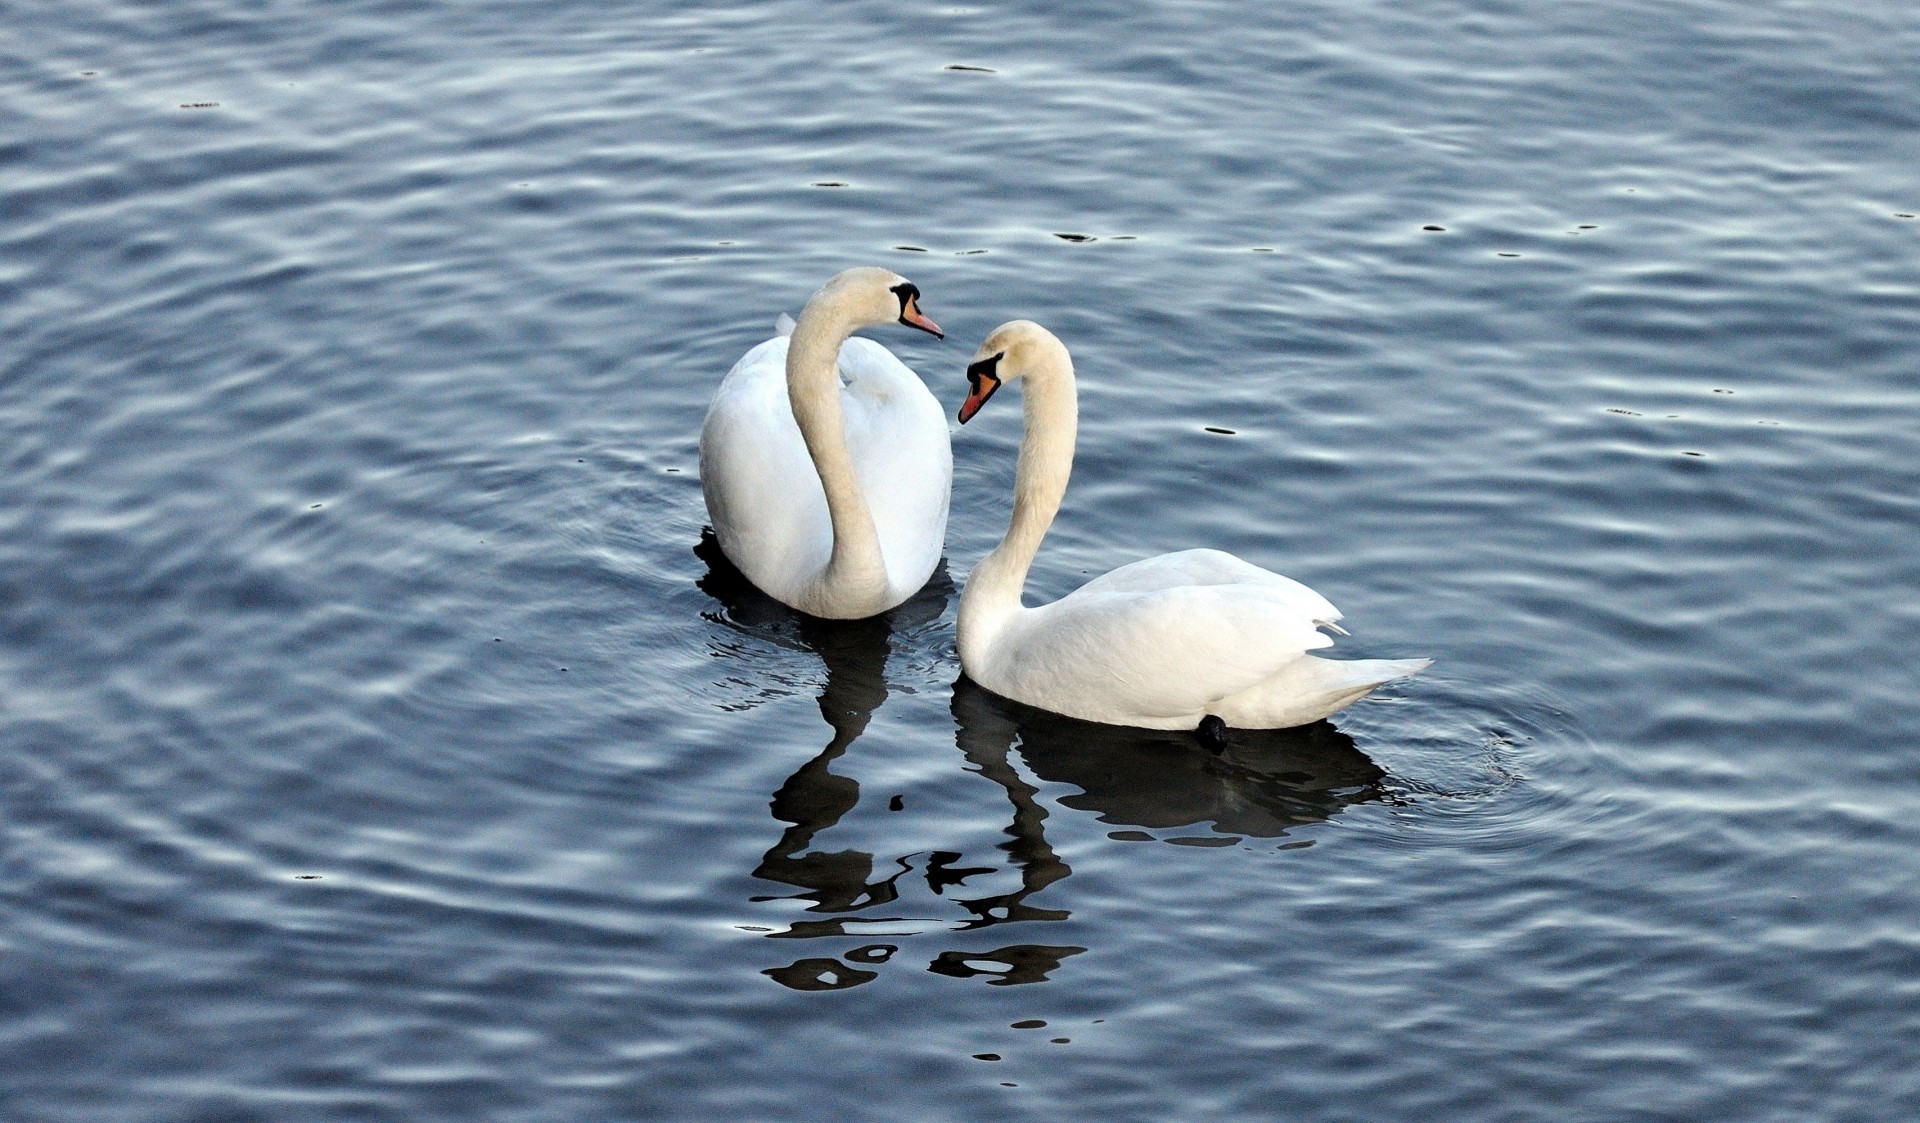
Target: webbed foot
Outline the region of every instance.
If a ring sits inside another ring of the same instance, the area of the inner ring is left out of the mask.
[[[1220,755],[1228,743],[1227,726],[1223,719],[1214,715],[1205,715],[1199,723],[1195,731],[1196,738],[1214,755]]]

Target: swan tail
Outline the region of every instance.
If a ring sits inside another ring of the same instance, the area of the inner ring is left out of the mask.
[[[1405,659],[1334,660],[1309,656],[1300,661],[1308,665],[1303,676],[1320,694],[1323,704],[1331,704],[1330,713],[1357,701],[1384,684],[1417,674],[1431,665],[1432,660],[1423,658]]]
[[[1409,659],[1326,660],[1348,670],[1347,673],[1364,679],[1369,689],[1391,681],[1412,676],[1430,667],[1433,661],[1430,657]]]
[[[1431,665],[1431,659],[1333,660],[1304,655],[1254,688],[1223,700],[1210,710],[1235,728],[1287,728],[1319,721],[1372,693],[1380,685],[1419,673]]]
[[[787,313],[783,312],[778,315],[775,324],[776,336],[782,338],[790,337],[797,322]]]

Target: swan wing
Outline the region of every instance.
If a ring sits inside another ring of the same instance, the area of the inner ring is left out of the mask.
[[[1213,549],[1193,549],[1154,556],[1121,567],[1088,581],[1077,594],[1141,592],[1192,586],[1247,585],[1267,589],[1272,595],[1289,599],[1307,619],[1324,626],[1342,619],[1342,613],[1321,594],[1299,582],[1246,561],[1230,553]]]
[[[1028,704],[1090,720],[1168,728],[1194,724],[1220,699],[1248,690],[1312,650],[1332,645],[1332,639],[1317,630],[1313,608],[1304,609],[1295,590],[1264,582],[1129,588],[1126,577],[1101,590],[1090,585],[1056,602],[1020,614],[995,642],[991,668],[982,684]]]
[[[707,414],[700,436],[701,481],[710,520],[722,550],[754,585],[778,599],[787,600],[821,573],[832,550],[832,533],[822,486],[793,415],[787,394],[785,367],[788,340],[783,335],[759,344],[739,360],[720,384]]]

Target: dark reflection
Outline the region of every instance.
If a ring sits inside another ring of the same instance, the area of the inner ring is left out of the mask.
[[[1002,787],[1012,807],[1012,818],[1004,832],[1010,837],[999,845],[1012,859],[1020,874],[1020,888],[1011,892],[959,901],[975,918],[964,927],[975,928],[1012,921],[1067,919],[1065,910],[1038,908],[1026,899],[1072,873],[1070,867],[1056,855],[1045,840],[1043,826],[1048,814],[1035,798],[1038,792],[1021,777],[1007,758],[1019,728],[1009,715],[979,704],[979,699],[999,700],[962,677],[951,705],[957,723],[956,744],[974,772]],[[959,686],[970,688],[979,698],[963,694]]]
[[[932,627],[943,615],[954,591],[943,565],[925,591],[886,615],[858,622],[825,621],[794,612],[753,588],[723,556],[709,531],[694,550],[710,567],[698,586],[722,606],[707,618],[762,641],[817,654],[826,670],[818,705],[832,737],[773,792],[769,811],[785,827],[754,869],[755,877],[796,891],[752,900],[802,900],[810,917],[766,934],[776,939],[896,936],[931,930],[966,932],[1010,923],[1066,921],[1070,913],[1036,898],[1072,872],[1045,839],[1048,808],[1010,757],[1016,746],[1031,775],[1080,789],[1058,802],[1095,813],[1103,822],[1166,831],[1210,822],[1216,831],[1164,837],[1138,830],[1113,832],[1112,836],[1190,845],[1235,845],[1245,837],[1277,838],[1300,826],[1324,821],[1353,803],[1382,797],[1385,774],[1330,724],[1279,732],[1234,732],[1225,751],[1215,757],[1186,732],[1161,733],[1078,722],[1009,702],[961,678],[951,701],[957,746],[969,771],[993,783],[1009,804],[1000,862],[945,849],[886,858],[859,849],[816,850],[815,843],[856,809],[862,792],[858,781],[832,771],[889,696],[885,667],[896,637]],[[950,949],[933,955],[930,972],[1003,986],[1044,981],[1066,959],[1087,949],[1068,945],[1012,944],[990,950]],[[837,990],[862,985],[897,954],[897,945],[868,943],[834,957],[814,956],[762,972],[792,990]],[[960,915],[927,915],[929,897]],[[991,880],[996,892],[971,887]]]
[[[821,991],[845,989],[868,982],[877,977],[877,972],[850,967],[837,960],[824,957],[813,957],[799,960],[785,967],[768,969],[761,972],[791,989],[806,991]]]
[[[991,951],[974,953],[953,951],[940,954],[929,968],[934,973],[959,978],[986,976],[989,985],[1016,985],[1042,981],[1068,957],[1088,950],[1077,946],[1015,945]]]
[[[796,613],[759,592],[722,556],[709,530],[694,551],[710,567],[698,586],[724,607],[714,621],[779,644],[818,653],[827,673],[818,704],[832,735],[826,746],[787,778],[769,802],[773,818],[788,825],[754,870],[756,877],[800,890],[783,899],[806,900],[808,912],[838,914],[794,923],[768,937],[784,939],[851,936],[889,923],[926,924],[925,918],[872,915],[865,910],[897,904],[903,878],[917,867],[930,893],[964,909],[965,919],[933,922],[948,929],[964,931],[1017,921],[1064,920],[1067,912],[1030,905],[1028,898],[1071,872],[1047,846],[1041,828],[1047,814],[1007,758],[1011,735],[999,726],[960,728],[958,745],[975,772],[995,782],[1006,794],[1013,812],[1001,847],[1019,873],[1018,887],[1009,892],[963,897],[969,879],[1001,872],[998,866],[967,864],[963,853],[941,850],[898,858],[876,873],[876,856],[863,850],[815,851],[814,841],[855,809],[861,796],[858,781],[833,773],[832,766],[866,730],[875,711],[888,696],[885,668],[894,635],[938,621],[954,591],[943,566],[926,589],[889,614],[860,622],[825,621]],[[983,977],[991,986],[1041,982],[1066,958],[1086,949],[1068,946],[1012,945],[989,951],[947,951],[935,956],[928,969],[955,978]],[[839,959],[817,955],[762,972],[785,987],[806,991],[840,990],[870,982],[898,950],[894,944],[871,944],[847,950]]]
[[[830,767],[862,733],[888,694],[884,671],[894,630],[931,623],[941,615],[954,588],[942,562],[927,586],[906,603],[879,617],[855,621],[829,621],[796,612],[758,591],[723,555],[708,529],[694,552],[710,567],[697,585],[726,608],[725,623],[799,645],[821,657],[827,675],[819,697],[820,712],[834,734],[823,750],[793,773],[773,795],[770,806],[774,818],[789,825],[754,872],[756,877],[798,888],[813,912],[847,912],[890,903],[898,899],[897,881],[912,868],[902,859],[885,876],[875,876],[873,854],[857,850],[811,851],[814,837],[834,826],[859,803],[859,782],[832,772]],[[845,935],[844,921],[832,920],[797,924],[782,936]]]
[[[1384,797],[1386,773],[1355,747],[1353,740],[1325,721],[1291,730],[1231,730],[1228,748],[1215,757],[1184,731],[1163,732],[1095,724],[1048,713],[1001,698],[963,677],[955,685],[953,711],[960,726],[963,751],[975,762],[993,757],[996,746],[1001,760],[1017,737],[1022,759],[1043,780],[1071,785],[1083,792],[1060,800],[1063,805],[1095,813],[1103,823],[1165,830],[1210,823],[1219,835],[1278,838],[1297,828],[1326,821],[1350,805]],[[1232,838],[1169,838],[1175,842],[1231,844]],[[1115,832],[1120,838],[1152,838],[1140,832]]]
[[[828,670],[819,702],[822,715],[835,732],[823,751],[796,770],[771,798],[773,818],[790,825],[754,872],[757,877],[801,888],[815,910],[840,912],[891,902],[899,897],[895,884],[908,868],[903,864],[884,877],[873,877],[874,856],[861,851],[811,852],[814,835],[833,826],[857,805],[860,793],[858,781],[831,773],[830,766],[865,729],[874,710],[887,698],[884,669],[891,629],[885,618],[851,622],[801,621],[801,640],[821,654]]]

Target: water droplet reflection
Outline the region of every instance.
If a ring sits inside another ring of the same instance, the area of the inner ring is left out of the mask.
[[[837,960],[823,957],[804,958],[784,967],[767,969],[762,972],[790,989],[805,991],[825,991],[845,989],[863,984],[877,977],[878,973],[849,967]]]
[[[1069,957],[1086,952],[1086,948],[1074,946],[1012,945],[995,950],[975,953],[953,951],[941,953],[928,968],[934,973],[956,978],[986,977],[988,985],[1005,986],[1042,982]]]

